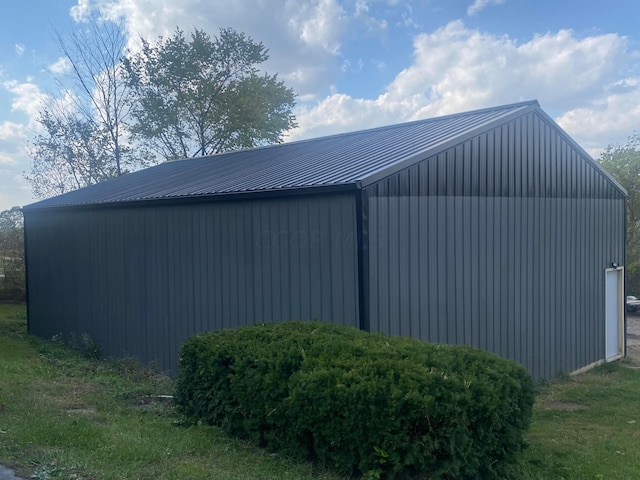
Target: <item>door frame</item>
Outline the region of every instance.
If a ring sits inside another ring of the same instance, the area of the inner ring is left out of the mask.
[[[604,337],[605,347],[605,360],[608,362],[619,360],[625,356],[625,307],[624,269],[623,265],[618,267],[605,269],[605,311],[604,315],[605,323],[605,333]],[[618,281],[617,304],[618,304],[617,333],[617,353],[609,357],[607,355],[608,326],[607,305],[607,280],[608,274],[616,271]]]

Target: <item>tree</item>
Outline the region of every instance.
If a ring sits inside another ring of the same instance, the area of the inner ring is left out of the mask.
[[[11,209],[0,212],[0,300],[5,301],[24,301],[26,295],[25,278],[25,274],[23,230],[23,219],[20,207],[14,207]]]
[[[187,158],[282,141],[283,132],[296,126],[292,110],[296,96],[276,75],[260,74],[256,66],[268,60],[268,53],[263,44],[231,29],[221,29],[219,36],[212,38],[203,31],[196,28],[188,41],[178,28],[172,37],[166,39],[160,38],[154,45],[141,38],[142,49],[125,59],[128,86],[133,92],[132,100],[133,132],[146,146],[166,159]]]
[[[39,198],[45,198],[57,195],[105,180],[117,176],[117,167],[113,161],[108,133],[99,129],[96,123],[88,120],[78,113],[68,112],[53,113],[47,108],[40,113],[39,121],[46,132],[36,136],[30,150],[33,160],[31,173],[27,178],[31,183],[34,195]]]
[[[599,163],[628,191],[627,228],[627,260],[626,264],[627,286],[627,292],[638,295],[640,291],[640,132],[634,132],[623,145],[609,145],[599,158]]]
[[[36,196],[40,198],[64,192],[121,175],[146,164],[147,160],[141,150],[136,154],[127,144],[126,118],[129,112],[129,90],[123,75],[122,55],[125,51],[126,39],[123,33],[123,25],[92,17],[67,39],[57,33],[57,43],[63,55],[63,64],[67,65],[69,74],[55,76],[60,90],[59,95],[44,105],[37,119],[44,129],[33,141],[30,150],[33,161],[31,174],[26,176]]]

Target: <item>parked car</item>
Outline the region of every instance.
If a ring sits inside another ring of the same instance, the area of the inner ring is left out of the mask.
[[[626,299],[626,311],[629,313],[635,313],[640,312],[640,299],[639,299],[635,296],[627,296]]]

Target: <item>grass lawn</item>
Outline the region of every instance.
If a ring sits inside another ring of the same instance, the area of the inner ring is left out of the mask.
[[[257,449],[248,443],[227,437],[214,427],[185,425],[166,399],[153,396],[173,394],[172,381],[127,359],[114,362],[97,361],[62,347],[59,343],[37,339],[27,335],[24,305],[0,305],[0,463],[10,467],[25,478],[43,479],[252,479],[339,480],[340,476]],[[640,476],[640,372],[628,364],[604,366],[580,376],[565,378],[540,386],[528,439],[530,446],[514,469],[513,480],[552,479],[631,479]]]
[[[26,334],[25,306],[0,304],[0,462],[25,478],[46,479],[211,479],[336,480],[340,477],[315,469],[312,465],[297,462],[261,451],[247,443],[226,437],[217,428],[205,426],[183,426],[180,417],[166,401],[148,396],[173,394],[173,385],[170,379],[140,368],[131,361],[103,362],[88,359],[53,342],[42,341]]]

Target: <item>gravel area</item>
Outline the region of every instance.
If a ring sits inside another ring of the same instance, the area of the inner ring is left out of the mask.
[[[627,313],[627,329],[626,333],[627,345],[627,355],[629,359],[640,362],[640,316],[635,314],[633,315]]]
[[[24,480],[19,477],[16,476],[13,471],[7,468],[0,465],[0,480]]]

